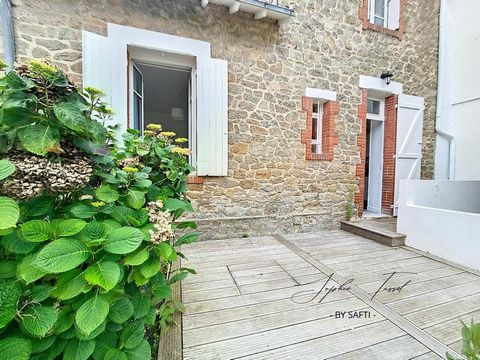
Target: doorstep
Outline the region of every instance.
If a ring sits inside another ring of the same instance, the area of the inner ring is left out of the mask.
[[[392,217],[384,217],[382,218],[371,218],[354,221],[341,221],[341,229],[349,232],[381,243],[393,247],[401,246],[405,245],[406,235],[396,232],[396,218]]]

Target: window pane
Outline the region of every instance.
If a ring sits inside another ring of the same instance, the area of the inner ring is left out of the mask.
[[[384,18],[385,12],[385,0],[375,0],[375,5],[374,12],[375,16],[377,16],[381,18]]]
[[[380,115],[380,101],[368,99],[367,102],[367,113]]]
[[[133,76],[134,90],[140,94],[141,96],[142,94],[142,76],[140,72],[135,68],[137,67],[133,67]]]
[[[311,147],[311,151],[313,154],[317,154],[319,153],[318,149],[318,145],[316,144],[312,144]]]
[[[317,140],[318,138],[318,119],[314,118],[312,118],[312,140]]]
[[[133,97],[134,97],[133,102],[133,117],[134,117],[133,121],[133,125],[134,129],[139,130],[141,130],[142,112],[143,111],[142,100],[138,95],[134,94]]]
[[[314,102],[316,103],[313,103],[313,113],[318,113],[318,103]]]
[[[374,24],[377,25],[384,26],[384,20],[383,18],[375,17],[374,18]]]

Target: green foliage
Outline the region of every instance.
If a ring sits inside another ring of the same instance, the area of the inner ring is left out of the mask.
[[[14,200],[4,196],[0,196],[0,230],[3,230],[11,228],[15,226],[19,218],[20,214],[20,210],[18,204]]]
[[[195,223],[179,221],[182,214],[193,210],[186,193],[187,176],[192,170],[186,156],[188,150],[174,144],[170,133],[161,133],[158,125],[147,130],[145,138],[131,129],[125,136],[124,148],[105,148],[110,132],[103,125],[112,112],[99,100],[101,93],[90,87],[79,93],[57,68],[41,63],[32,64],[8,73],[0,81],[0,137],[12,131],[10,142],[0,140],[0,153],[17,149],[52,158],[63,151],[63,141],[67,139],[91,154],[97,161],[94,175],[88,185],[74,192],[45,195],[18,202],[0,195],[0,353],[10,359],[111,359],[144,360],[152,357],[151,330],[146,332],[147,327],[167,328],[172,322],[172,314],[183,309],[182,304],[172,297],[171,285],[195,271],[183,268],[171,273],[171,264],[181,256],[177,247],[195,241],[198,235],[189,231],[196,228]],[[7,160],[0,160],[0,182],[17,172],[14,165]]]
[[[348,221],[350,221],[352,218],[357,212],[356,206],[354,202],[354,197],[355,193],[353,187],[349,192],[347,200],[346,219]]]
[[[463,342],[462,349],[462,354],[469,360],[480,360],[480,323],[475,324],[472,320],[471,327],[467,326],[466,324],[462,322],[463,326],[462,331]],[[447,354],[447,360],[456,360],[449,354]]]
[[[31,61],[28,65],[20,67],[15,71],[10,71],[0,79],[0,153],[6,153],[13,149],[20,149],[41,156],[64,153],[63,144],[72,142],[87,154],[96,155],[105,155],[109,152],[105,146],[110,137],[109,132],[103,125],[112,113],[100,99],[103,94],[92,89],[79,92],[60,70],[53,66],[37,61]],[[2,172],[0,164],[0,177]]]

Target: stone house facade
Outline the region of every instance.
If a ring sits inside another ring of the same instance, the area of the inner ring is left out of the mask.
[[[401,120],[397,107],[404,93],[425,99],[421,129],[421,178],[432,179],[434,166],[439,0],[398,0],[399,14],[397,29],[390,29],[371,22],[369,0],[295,0],[287,3],[295,15],[288,21],[280,21],[242,11],[235,11],[214,1],[186,0],[131,1],[127,0],[58,0],[52,1],[14,0],[12,8],[17,63],[33,58],[47,59],[69,73],[73,79],[82,82],[86,53],[82,30],[109,38],[110,24],[178,36],[178,45],[185,39],[201,40],[197,44],[209,44],[212,58],[225,61],[228,98],[228,145],[225,149],[225,173],[203,174],[191,178],[190,194],[196,209],[200,227],[208,239],[280,232],[300,232],[338,227],[338,221],[345,218],[349,202],[355,201],[360,215],[364,207],[368,152],[373,125],[367,118],[370,106],[383,108],[383,128],[380,173],[377,178],[381,195],[381,212],[392,214],[394,201],[395,165],[397,122]],[[394,73],[389,86],[379,75],[386,72]],[[126,72],[119,71],[111,78],[126,77]],[[131,112],[134,96],[126,106]],[[372,96],[382,102],[368,102]],[[111,58],[119,57],[112,51]]]

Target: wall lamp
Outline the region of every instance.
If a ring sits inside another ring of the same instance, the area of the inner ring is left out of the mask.
[[[382,73],[380,76],[381,79],[385,81],[388,86],[390,84],[393,77],[393,73],[389,71]]]

